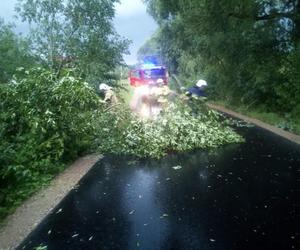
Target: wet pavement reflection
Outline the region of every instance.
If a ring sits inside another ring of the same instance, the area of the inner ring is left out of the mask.
[[[300,147],[262,129],[245,127],[236,129],[246,137],[246,143],[226,146],[212,151],[203,151],[169,156],[159,161],[136,160],[131,158],[108,156],[97,163],[92,169],[52,212],[17,249],[32,249],[38,246],[47,246],[47,249],[196,249],[218,249],[222,250],[241,249],[300,249]]]

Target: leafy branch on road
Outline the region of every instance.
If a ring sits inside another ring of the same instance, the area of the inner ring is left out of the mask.
[[[197,149],[208,149],[217,147],[225,144],[243,142],[242,137],[237,134],[228,126],[226,126],[224,121],[222,122],[219,116],[216,112],[206,109],[204,103],[200,101],[193,102],[179,99],[175,102],[171,102],[161,115],[157,119],[151,120],[144,120],[134,114],[126,107],[115,109],[108,113],[102,115],[98,122],[101,131],[96,141],[101,152],[116,154],[120,154],[133,155],[139,157],[143,157],[159,158],[171,152],[180,152],[189,151]]]

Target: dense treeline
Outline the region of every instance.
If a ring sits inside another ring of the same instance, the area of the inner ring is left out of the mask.
[[[258,107],[262,109],[287,114],[295,118],[300,117],[300,0],[260,0],[256,1],[250,0],[243,1],[195,0],[173,0],[169,1],[159,0],[146,0],[149,12],[159,24],[159,30],[152,39],[139,51],[147,53],[146,47],[150,47],[162,57],[173,73],[177,73],[184,79],[194,83],[197,78],[203,77],[209,82],[212,91],[216,97],[236,105],[242,104],[248,107]]]

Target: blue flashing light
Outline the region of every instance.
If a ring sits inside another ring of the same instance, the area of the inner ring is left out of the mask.
[[[154,63],[146,62],[148,63],[144,63],[142,66],[143,69],[150,69],[155,67],[156,65]]]

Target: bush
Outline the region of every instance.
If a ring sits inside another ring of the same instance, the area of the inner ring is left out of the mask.
[[[95,136],[95,127],[92,121],[97,115],[100,103],[97,95],[83,80],[74,78],[71,71],[66,71],[59,80],[53,72],[38,68],[28,71],[22,71],[21,78],[15,78],[9,85],[0,85],[0,160],[1,164],[0,171],[1,182],[0,187],[0,203],[9,207],[34,191],[35,187],[48,180],[56,173],[61,170],[66,162],[73,159],[82,152],[89,149]],[[5,206],[0,208],[5,211]],[[16,193],[11,190],[18,190]]]

